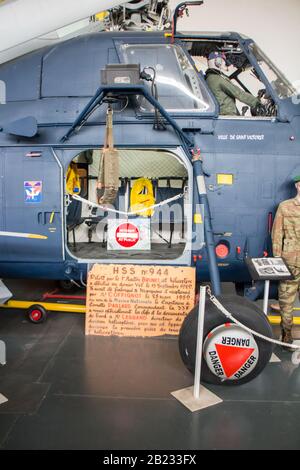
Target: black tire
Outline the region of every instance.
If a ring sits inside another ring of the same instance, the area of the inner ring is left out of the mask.
[[[273,334],[271,326],[265,314],[253,303],[242,297],[232,295],[230,296],[221,296],[217,298],[231,314],[239,321],[246,326],[269,338],[273,338]],[[216,375],[212,373],[208,366],[203,354],[202,355],[202,361],[201,380],[207,383],[229,385],[231,386],[243,384],[251,380],[260,374],[269,361],[273,351],[273,344],[259,338],[255,337],[259,352],[259,356],[255,367],[249,374],[236,380],[222,380]],[[188,370],[194,373],[196,356],[196,348],[198,305],[187,315],[182,325],[179,335],[179,349],[181,357]],[[204,336],[204,342],[209,333],[217,327],[231,322],[212,304],[210,300],[207,300],[205,313]]]
[[[243,298],[244,294],[245,283],[241,282],[237,282],[236,284],[235,282],[235,289],[236,293],[238,296],[242,296]]]
[[[43,306],[36,304],[30,307],[27,311],[27,317],[29,321],[35,324],[37,324],[45,322],[47,318],[47,311]]]

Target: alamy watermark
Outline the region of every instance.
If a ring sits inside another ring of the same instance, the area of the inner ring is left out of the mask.
[[[6,83],[2,80],[0,80],[0,105],[2,104],[6,104]]]
[[[172,245],[185,242],[189,245],[192,251],[198,251],[202,249],[204,244],[204,206],[197,203],[195,207],[188,202],[173,202],[171,205],[167,204],[156,208],[154,213],[151,217],[151,242],[169,243],[169,247]],[[126,215],[116,213],[108,211],[107,215],[103,216],[98,223],[95,230],[95,235],[99,242],[104,240],[109,220],[120,220],[120,223],[128,220],[134,223],[134,218],[127,219]],[[124,195],[119,197],[119,205],[123,211],[126,204]],[[195,223],[188,222],[188,217],[194,218],[195,213],[199,222]],[[106,205],[111,209],[117,209],[112,205]],[[139,216],[138,212],[136,215]]]
[[[6,345],[4,341],[0,340],[0,365],[4,366],[6,363]]]

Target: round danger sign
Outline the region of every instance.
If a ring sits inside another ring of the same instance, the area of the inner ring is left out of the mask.
[[[138,243],[140,238],[140,234],[138,229],[134,224],[130,223],[123,223],[117,227],[115,234],[115,237],[118,244],[125,248],[130,248],[134,246]]]
[[[228,323],[217,327],[208,334],[203,345],[204,357],[211,372],[222,380],[238,380],[247,375],[256,367],[259,356],[259,352],[257,344],[253,336],[238,326],[231,323]]]

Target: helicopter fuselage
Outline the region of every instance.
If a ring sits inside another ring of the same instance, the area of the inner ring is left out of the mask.
[[[100,85],[100,71],[108,64],[138,64],[147,72],[151,66],[157,73],[157,99],[191,142],[196,150],[200,148],[216,251],[216,257],[221,280],[239,283],[250,282],[250,277],[245,262],[245,256],[260,257],[271,253],[270,231],[278,203],[295,195],[291,177],[300,173],[300,101],[277,76],[271,82],[269,73],[273,73],[253,42],[236,33],[198,33],[179,35],[172,41],[169,35],[161,33],[98,33],[79,37],[26,55],[0,66],[0,78],[5,95],[0,106],[0,196],[0,231],[36,233],[46,235],[47,239],[20,239],[0,237],[1,276],[84,280],[92,263],[139,263],[195,266],[198,280],[209,280],[209,269],[203,225],[206,215],[199,208],[198,190],[191,157],[178,133],[167,123],[165,131],[153,128],[153,109],[142,99],[121,97],[114,107],[114,146],[126,155],[135,150],[166,152],[173,155],[186,169],[189,204],[185,214],[186,234],[198,233],[197,244],[189,240],[178,257],[169,257],[167,244],[161,256],[133,257],[129,250],[121,258],[109,255],[93,257],[76,253],[68,239],[66,192],[66,172],[71,162],[81,153],[103,148],[107,105],[100,106],[66,140],[62,139]],[[208,53],[215,48],[226,49],[236,84],[250,92],[255,79],[266,91],[273,108],[269,115],[251,115],[249,110],[236,116],[222,116],[216,99],[206,84],[203,67]],[[37,119],[37,132],[32,136],[21,136],[29,115]]]

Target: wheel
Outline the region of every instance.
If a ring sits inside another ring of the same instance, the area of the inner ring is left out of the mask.
[[[27,316],[28,318],[31,322],[36,324],[41,323],[46,321],[47,317],[47,310],[43,307],[41,305],[35,304],[36,305],[32,305],[27,311]]]
[[[244,295],[245,283],[241,282],[236,282],[235,285],[236,294],[243,297]]]
[[[63,290],[68,292],[76,290],[78,288],[74,283],[69,280],[59,280],[58,283],[60,288]]]
[[[231,322],[207,299],[205,310],[205,316],[203,342],[201,378],[206,383],[230,385],[238,385],[248,382],[258,375],[268,363],[273,351],[273,344],[254,336]],[[268,320],[264,313],[253,303],[244,298],[237,296],[220,296],[218,299],[229,312],[233,314],[234,318],[249,328],[273,339],[273,333]],[[179,349],[181,357],[187,369],[194,373],[196,356],[198,304],[184,320],[179,335]]]

